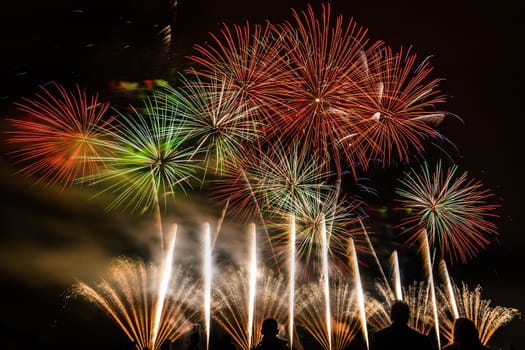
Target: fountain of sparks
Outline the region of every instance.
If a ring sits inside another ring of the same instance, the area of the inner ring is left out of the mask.
[[[156,343],[158,335],[160,324],[162,314],[165,300],[169,285],[170,280],[172,273],[173,259],[177,227],[178,226],[174,225],[173,233],[173,237],[169,243],[168,248],[165,259],[163,263],[163,271],[159,288],[159,295],[154,316],[154,324],[153,331],[152,348],[157,348]]]
[[[393,273],[394,284],[394,288],[396,300],[403,300],[402,286],[401,281],[399,263],[397,251],[394,251],[391,256],[391,262]]]
[[[255,318],[250,323],[249,310],[250,270],[229,266],[222,270],[215,280],[216,288],[213,289],[212,307],[213,311],[212,318],[229,334],[240,349],[249,350],[262,339],[260,329],[264,318],[274,317],[283,324],[287,324],[289,320],[288,279],[285,275],[268,270],[261,270],[258,276],[255,303]],[[253,325],[253,331],[248,338],[248,323]]]
[[[429,302],[430,296],[430,291],[429,284],[424,281],[415,281],[410,285],[402,289],[404,300],[408,305],[411,311],[408,325],[422,333],[428,335],[434,326],[434,320],[432,310],[432,303]],[[376,289],[381,298],[377,300],[370,298],[367,303],[368,309],[368,324],[372,329],[376,330],[384,328],[391,324],[388,306],[392,305],[397,299],[389,284],[377,282]]]
[[[430,253],[430,248],[428,240],[427,233],[425,229],[421,230],[422,245],[423,257],[425,262],[425,266],[427,269],[427,274],[431,296],[432,308],[433,306],[434,324],[435,327],[437,346],[439,350],[441,347],[440,341],[439,322],[436,295],[434,283],[431,254]]]
[[[298,289],[298,295],[296,299],[296,324],[312,336],[324,350],[332,349],[335,350],[346,350],[352,341],[362,328],[359,316],[358,298],[356,288],[341,280],[332,281],[330,290],[331,294],[331,335],[329,338],[326,329],[326,319],[323,314],[326,309],[324,297],[324,286],[322,281],[306,283]]]
[[[207,222],[204,226],[204,262],[203,266],[204,282],[204,311],[205,321],[206,343],[206,350],[208,350],[209,346],[210,333],[211,315],[211,292],[212,270],[212,259],[211,236],[210,226]]]
[[[324,214],[321,221],[322,254],[323,282],[325,303],[325,307],[326,327],[328,342],[328,350],[332,350],[332,334],[331,319],[330,296],[330,291],[329,268],[329,261],[328,257],[329,251],[329,241],[327,235],[326,224]]]
[[[357,299],[363,335],[367,349],[369,348],[369,343],[367,325],[367,320],[366,315],[364,294],[363,291],[360,274],[358,264],[358,260],[354,242],[352,237],[349,242],[350,260],[352,267],[353,274],[355,282],[355,286],[357,295]]]
[[[289,269],[289,323],[288,327],[289,341],[289,346],[292,350],[293,348],[294,322],[295,288],[295,269],[296,271],[295,263],[296,255],[295,251],[296,237],[296,233],[295,216],[292,215],[290,219],[290,246]]]
[[[101,309],[116,322],[130,340],[136,344],[137,349],[145,349],[158,350],[165,340],[175,341],[190,330],[199,317],[199,312],[195,310],[197,290],[196,285],[181,268],[173,270],[172,266],[175,238],[175,233],[168,245],[168,249],[160,269],[155,265],[146,266],[140,259],[136,261],[125,258],[120,258],[112,265],[108,276],[93,287],[81,281],[72,287],[73,296],[81,296]]]
[[[467,284],[463,283],[461,287],[456,285],[451,282],[458,310],[459,317],[466,317],[473,321],[479,332],[479,337],[482,344],[486,345],[494,333],[501,327],[522,314],[518,309],[499,306],[491,306],[491,299],[481,299],[481,286],[477,285],[472,291]],[[453,335],[454,319],[451,312],[450,313],[448,292],[443,289],[438,289],[441,305],[439,310],[442,322],[442,334],[449,342],[452,341]]]

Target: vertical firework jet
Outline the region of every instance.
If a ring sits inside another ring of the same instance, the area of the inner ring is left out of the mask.
[[[274,317],[284,324],[289,323],[289,302],[288,298],[289,284],[284,275],[274,273],[270,270],[262,269],[258,271],[255,291],[254,306],[254,320],[250,322],[250,273],[244,269],[229,266],[220,273],[216,280],[216,284],[212,294],[212,317],[232,338],[235,343],[243,350],[251,350],[250,345],[259,343],[262,339],[261,326],[264,319],[270,317]],[[249,324],[252,324],[252,331],[248,332]]]

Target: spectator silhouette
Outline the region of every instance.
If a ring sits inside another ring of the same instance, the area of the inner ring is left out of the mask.
[[[468,318],[461,317],[456,319],[454,323],[453,336],[453,342],[444,347],[443,350],[489,350],[481,342],[479,338],[479,333],[474,323]]]
[[[373,335],[371,343],[370,350],[432,350],[432,346],[428,337],[425,335],[409,327],[408,324],[410,313],[409,307],[405,302],[397,301],[391,307],[390,317],[392,322],[391,325],[378,331]]]
[[[220,345],[218,349],[219,350],[236,350],[236,347],[232,341],[230,334],[225,334],[221,339]]]
[[[200,340],[200,334],[197,332],[195,332],[191,334],[190,339],[190,344],[187,350],[199,350],[201,349],[199,344]]]
[[[262,340],[255,348],[255,350],[290,350],[287,344],[287,341],[277,337],[278,331],[278,325],[277,321],[273,318],[268,318],[263,321],[262,326],[261,332],[263,336]]]

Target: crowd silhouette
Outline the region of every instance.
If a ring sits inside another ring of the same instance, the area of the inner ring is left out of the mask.
[[[391,325],[379,330],[372,334],[369,350],[436,350],[437,346],[431,342],[430,337],[410,327],[408,324],[410,317],[410,309],[406,302],[400,301],[396,301],[391,306],[390,313]],[[470,319],[463,317],[455,319],[453,331],[453,342],[442,347],[442,350],[489,350],[489,348],[483,345],[479,337],[479,333],[474,323]],[[278,336],[279,332],[279,322],[274,318],[268,318],[263,321],[261,329],[262,340],[250,350],[292,350],[289,346],[287,340],[282,339]],[[216,344],[211,344],[210,348],[214,350],[238,350],[230,334],[224,334]],[[191,334],[189,344],[186,350],[201,350],[200,341],[200,334],[197,330]]]

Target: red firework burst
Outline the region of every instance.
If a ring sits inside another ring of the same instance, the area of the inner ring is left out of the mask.
[[[429,79],[432,69],[427,59],[416,67],[416,55],[412,54],[403,55],[403,51],[394,54],[390,48],[384,47],[379,50],[372,51],[368,56],[365,70],[358,70],[362,77],[353,81],[355,96],[348,104],[352,111],[353,131],[347,136],[342,138],[345,151],[350,159],[358,159],[366,169],[369,160],[379,161],[382,166],[389,166],[393,160],[408,161],[413,152],[422,153],[424,149],[424,140],[431,138],[441,138],[440,133],[434,128],[446,116],[445,112],[437,110],[435,106],[445,101],[438,88],[439,79]]]
[[[363,69],[362,53],[367,45],[366,31],[352,20],[345,23],[341,15],[332,21],[329,5],[323,6],[321,17],[317,18],[312,7],[308,6],[307,11],[299,12],[293,11],[294,20],[275,27],[275,31],[282,34],[283,52],[293,69],[291,79],[284,81],[281,87],[286,106],[277,122],[276,128],[283,131],[285,139],[298,140],[309,145],[322,156],[328,159],[333,159],[340,170],[340,158],[339,140],[351,133],[351,112],[349,108],[355,85],[354,80],[363,77],[358,72]]]
[[[102,119],[109,107],[109,103],[99,102],[97,94],[89,97],[77,84],[76,91],[68,91],[61,85],[53,83],[54,92],[45,87],[41,86],[42,94],[37,94],[34,100],[23,98],[21,103],[15,103],[19,110],[24,112],[23,118],[17,119],[9,119],[13,128],[8,134],[7,142],[18,146],[10,154],[16,162],[22,165],[21,173],[38,176],[37,181],[46,181],[51,184],[60,183],[65,187],[73,185],[78,178],[87,176],[96,173],[100,163],[93,160],[108,152],[101,145],[100,140],[105,138],[109,121]]]
[[[213,81],[217,81],[227,86],[236,97],[241,106],[245,106],[250,115],[255,114],[264,118],[268,118],[275,112],[280,110],[282,105],[282,98],[278,95],[279,91],[275,87],[278,81],[286,80],[290,70],[282,56],[280,42],[272,31],[269,24],[263,26],[247,23],[243,26],[236,25],[230,26],[224,24],[222,29],[218,35],[212,34],[212,43],[205,45],[196,45],[195,49],[200,54],[187,57],[193,62],[198,64],[197,72],[189,71],[188,73],[197,74]]]

